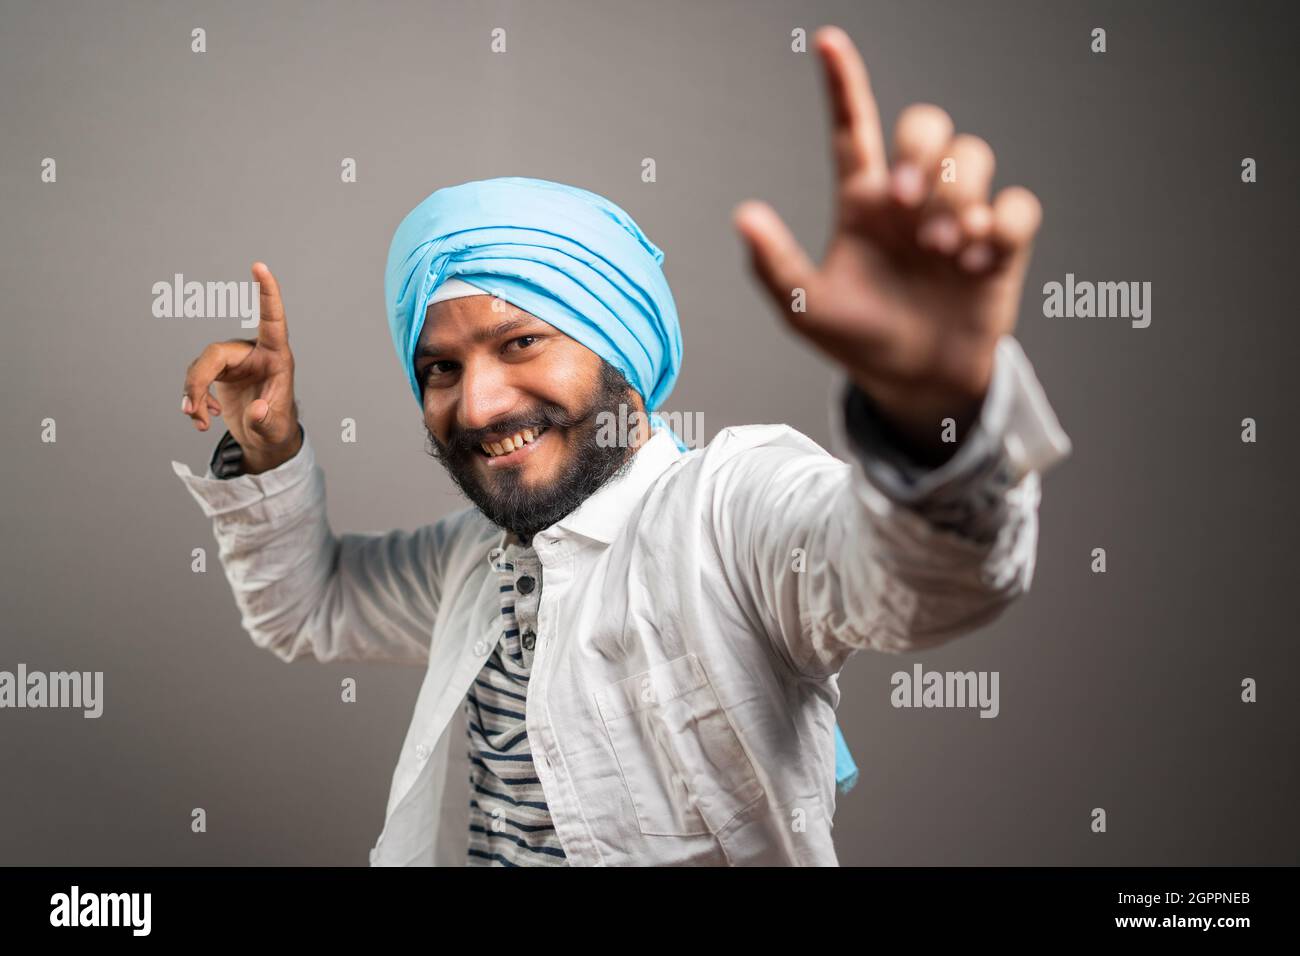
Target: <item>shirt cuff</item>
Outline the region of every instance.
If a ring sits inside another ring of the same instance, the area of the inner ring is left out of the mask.
[[[175,460],[171,461],[173,471],[182,480],[207,517],[228,514],[271,499],[281,492],[302,484],[315,467],[314,450],[300,422],[301,447],[295,455],[275,468],[256,474],[242,474],[242,449],[227,432],[218,444],[204,477],[196,476],[188,466]],[[231,461],[237,462],[240,472],[228,478],[219,477],[232,469]]]
[[[867,480],[889,500],[924,514],[931,522],[978,539],[986,535],[975,531],[976,525],[993,525],[980,517],[1008,488],[1018,485],[1028,472],[1046,470],[1071,453],[1071,443],[1061,428],[1022,349],[1012,336],[1006,335],[998,342],[992,378],[978,417],[951,459],[934,469],[915,463],[900,447],[866,395],[853,386],[844,372],[838,372],[833,384],[831,422],[834,453],[859,464]]]

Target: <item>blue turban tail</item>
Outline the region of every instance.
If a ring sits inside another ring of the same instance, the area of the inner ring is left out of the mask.
[[[580,343],[619,370],[642,397],[648,412],[655,413],[674,388],[681,365],[683,348],[676,306],[661,266],[665,256],[623,209],[593,192],[555,182],[525,177],[504,177],[463,183],[437,190],[415,207],[398,226],[389,249],[385,278],[387,317],[395,349],[418,405],[424,407],[413,361],[430,297],[447,278],[458,277],[539,318]],[[856,777],[856,770],[836,726],[836,781],[845,792]],[[681,451],[688,449],[658,414],[651,414],[652,428],[668,430]]]

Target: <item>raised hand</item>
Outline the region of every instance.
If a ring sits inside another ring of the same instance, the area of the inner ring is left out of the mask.
[[[260,315],[256,339],[240,339],[212,343],[190,364],[185,379],[182,412],[190,417],[200,432],[210,428],[210,415],[222,415],[231,434],[243,449],[244,471],[255,474],[275,467],[297,454],[301,444],[294,392],[294,361],[288,342],[286,321],[277,282],[267,266],[259,261],[252,266],[253,277],[260,285]],[[215,386],[215,398],[208,388]]]
[[[977,415],[991,378],[996,340],[1014,328],[1033,239],[1041,221],[1041,204],[1029,190],[1013,186],[988,199],[995,166],[993,149],[975,135],[956,135],[949,115],[937,106],[916,103],[903,111],[895,127],[890,168],[877,107],[865,66],[853,42],[841,28],[830,26],[818,30],[813,41],[823,62],[832,110],[832,145],[837,169],[836,222],[823,263],[814,265],[772,207],[754,199],[737,206],[734,222],[749,245],[754,269],[792,327],[842,366],[925,460],[942,461],[954,447],[940,445],[943,418],[954,418],[962,435]],[[797,311],[801,289],[804,311]]]

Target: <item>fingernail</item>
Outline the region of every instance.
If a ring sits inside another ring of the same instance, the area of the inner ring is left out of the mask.
[[[911,163],[901,163],[894,169],[892,174],[891,189],[894,196],[898,201],[910,205],[920,200],[923,194],[923,177],[920,169]]]
[[[983,242],[975,242],[966,248],[962,253],[959,259],[960,265],[965,269],[972,272],[981,272],[991,264],[993,257],[993,250],[990,244]]]
[[[183,397],[181,409],[184,414],[191,414],[193,410],[192,402],[189,396],[185,395]]]
[[[941,252],[946,254],[954,252],[960,243],[960,230],[956,220],[949,214],[940,214],[923,224],[918,233],[918,242],[924,246],[932,247]]]

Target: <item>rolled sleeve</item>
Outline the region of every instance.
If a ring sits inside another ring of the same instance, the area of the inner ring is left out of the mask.
[[[185,464],[172,461],[173,470],[212,522],[222,564],[241,614],[241,623],[255,644],[288,661],[309,657],[322,661],[354,660],[414,664],[426,663],[440,594],[444,557],[458,523],[450,518],[410,531],[335,534],[328,522],[324,478],[306,430],[297,455],[264,473],[217,478],[210,464],[206,477],[195,476]]]
[[[833,450],[841,457],[858,463],[866,479],[890,501],[922,516],[932,525],[977,542],[993,541],[1004,522],[1005,493],[1032,471],[1043,471],[1067,456],[1072,448],[1017,341],[1005,335],[998,345],[991,382],[977,418],[952,457],[938,467],[928,467],[911,460],[869,398],[842,374],[837,376],[832,393]]]
[[[204,476],[196,476],[188,466],[175,460],[171,462],[173,470],[208,517],[225,519],[222,524],[235,524],[249,526],[272,525],[276,519],[294,515],[315,504],[311,480],[316,464],[314,451],[306,432],[301,430],[302,446],[294,457],[275,468],[259,474],[240,474],[229,478],[220,478],[213,466],[221,467],[217,457],[226,441],[224,435]]]

